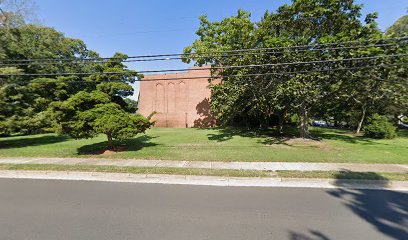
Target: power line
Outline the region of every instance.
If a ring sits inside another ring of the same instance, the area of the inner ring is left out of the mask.
[[[352,41],[338,42],[334,42],[322,44],[311,44],[303,45],[281,46],[277,47],[261,48],[239,49],[233,50],[220,51],[212,52],[190,53],[175,54],[159,55],[153,55],[154,57],[161,56],[178,56],[207,54],[222,53],[228,53],[243,52],[254,51],[273,50],[290,49],[295,48],[295,49],[299,48],[303,48],[324,47],[344,44],[361,43],[380,41],[399,41],[408,40],[408,37],[397,37],[395,38],[388,38],[376,39],[358,40]],[[130,58],[143,57],[148,57],[146,56],[136,56],[132,57],[128,57]]]
[[[277,76],[286,75],[301,74],[308,73],[327,72],[348,70],[367,69],[387,67],[391,67],[402,66],[408,65],[408,61],[407,63],[392,64],[388,64],[365,66],[353,67],[333,68],[319,69],[303,71],[276,72],[262,73],[247,74],[243,74],[220,76],[213,76],[191,77],[186,77],[164,78],[142,79],[134,79],[133,81],[137,82],[160,81],[186,80],[209,79],[223,79],[233,77],[255,77],[262,76],[279,75]],[[103,82],[121,82],[123,81],[111,80],[109,81],[92,82],[86,81],[64,81],[58,83],[66,83],[70,82],[75,83],[88,83],[97,84]],[[31,82],[34,83],[52,83],[54,82],[42,81]],[[22,82],[27,83],[23,81],[11,81],[14,83],[18,82]],[[2,82],[7,82],[9,81],[0,80]],[[111,72],[110,74],[115,74],[115,72]]]
[[[370,68],[375,68],[386,67],[399,66],[408,65],[408,63],[402,63],[398,64],[387,64],[371,66],[350,67],[338,68],[320,69],[304,71],[281,72],[260,73],[236,75],[218,76],[197,77],[183,78],[163,78],[143,79],[139,81],[151,81],[172,80],[178,80],[199,79],[222,79],[232,77],[248,77],[274,75],[283,75],[304,73],[323,72],[328,72],[342,70],[352,70]]]
[[[95,64],[106,63],[106,60],[94,61],[65,60],[64,61],[58,60],[60,61],[35,62],[35,61],[15,63],[0,63],[0,66],[26,66],[36,64],[46,65],[69,64]],[[335,50],[354,49],[367,48],[376,47],[391,46],[396,44],[387,43],[387,44],[364,45],[347,47],[328,48],[320,49],[299,49],[294,53],[313,51],[330,51]],[[250,52],[236,54],[227,54],[219,56],[220,57],[225,58],[233,56],[237,56],[260,55],[272,54],[283,53],[289,53],[285,51],[278,52],[272,51],[272,52],[269,51],[265,52],[256,53]],[[170,57],[165,58],[143,59],[139,59],[123,60],[119,62],[136,62],[155,61],[176,60],[180,60],[185,59],[182,57]],[[215,57],[215,55],[200,55],[200,57]]]
[[[293,65],[314,64],[324,63],[343,62],[348,61],[367,60],[380,59],[384,58],[401,57],[408,56],[408,54],[393,54],[391,55],[374,56],[366,57],[353,58],[337,59],[321,60],[313,61],[291,62],[282,63],[260,64],[241,65],[235,66],[229,66],[206,68],[168,69],[160,70],[147,70],[137,71],[137,73],[156,73],[171,72],[194,71],[207,71],[211,69],[221,69],[221,70],[225,69],[246,68],[262,67],[281,66]],[[23,74],[0,74],[0,76],[60,76],[81,75],[104,74],[127,74],[123,72],[91,72],[89,73],[39,73]]]
[[[0,74],[0,76],[87,76],[95,74],[117,75],[128,75],[131,73],[121,72],[87,72],[89,73],[83,72],[78,72],[74,73],[38,73],[20,74]]]
[[[205,55],[197,54],[197,56],[203,58],[207,57],[218,58],[228,58],[232,56],[240,56],[261,55],[267,55],[285,53],[294,53],[307,52],[328,51],[338,50],[353,49],[358,49],[376,47],[389,46],[396,45],[394,44],[377,44],[375,45],[363,45],[359,46],[343,47],[332,48],[312,49],[298,49],[294,52],[283,51],[275,52],[277,51],[257,52],[248,52],[240,53],[224,54],[222,55],[218,53],[216,53],[212,55]],[[184,57],[168,57],[164,58],[142,59],[134,59],[121,61],[124,62],[136,62],[157,61],[178,60],[182,60],[186,58]]]
[[[215,54],[244,52],[259,51],[279,50],[286,49],[292,49],[311,48],[309,49],[303,49],[307,51],[328,50],[319,48],[320,47],[334,46],[336,45],[358,43],[363,43],[379,41],[401,41],[408,40],[408,37],[401,37],[397,38],[392,38],[372,39],[355,41],[337,42],[322,44],[297,45],[291,46],[272,47],[268,48],[259,48],[241,49],[221,51],[210,52],[192,53],[181,53],[167,54],[145,55],[131,56],[126,59],[152,58],[158,58],[153,60],[169,60],[169,58],[160,58],[158,57],[165,57],[182,56],[186,57],[190,56],[203,55],[213,56]],[[20,62],[43,61],[91,61],[114,60],[120,60],[122,63],[122,60],[117,58],[111,57],[105,58],[89,58],[79,59],[57,58],[51,58],[23,59],[12,59],[2,60],[2,63],[13,62]],[[143,59],[139,61],[147,61],[149,60]],[[348,47],[341,47],[345,49]],[[131,60],[123,60],[125,61],[129,61]],[[132,60],[133,61],[137,60]]]
[[[383,58],[394,57],[401,57],[408,56],[408,54],[395,54],[391,55],[376,56],[368,57],[350,58],[342,59],[320,60],[314,61],[292,62],[283,63],[261,64],[255,64],[235,66],[224,66],[220,67],[202,68],[194,68],[180,69],[176,69],[156,70],[138,71],[138,73],[154,73],[171,72],[194,71],[207,71],[211,69],[219,69],[223,70],[223,69],[246,68],[276,66],[296,65],[303,64],[309,64],[324,63],[341,62],[345,61],[366,60],[379,59]]]
[[[199,55],[209,55],[225,53],[249,52],[254,51],[263,51],[288,49],[309,48],[313,49],[303,49],[306,50],[327,50],[325,49],[314,48],[317,47],[324,47],[345,44],[358,43],[362,43],[378,41],[388,41],[386,40],[395,41],[401,41],[408,40],[408,37],[400,37],[398,38],[391,38],[375,39],[371,39],[359,41],[334,42],[331,43],[321,44],[295,45],[289,46],[285,46],[265,48],[238,49],[234,50],[218,51],[212,52],[190,53],[161,54],[157,55],[132,56],[127,58],[132,59],[137,58],[160,57],[182,56]],[[366,46],[365,44],[361,47]]]
[[[180,29],[154,30],[138,31],[134,32],[118,33],[104,34],[96,35],[97,37],[110,36],[118,36],[129,35],[140,34],[153,33],[172,32],[184,31],[191,30],[195,30],[198,28],[181,28],[183,29]],[[287,22],[292,21],[307,20],[311,20],[318,19],[322,17],[327,17],[323,15],[319,17],[310,17],[291,19],[275,20],[269,21],[272,22]],[[198,19],[200,17],[198,16],[196,17],[186,17],[189,18],[194,18]],[[87,36],[92,36],[90,35],[81,35],[82,37]],[[182,19],[184,18],[179,18]]]
[[[134,32],[118,33],[103,34],[93,35],[81,35],[78,37],[91,37],[89,36],[98,37],[103,37],[118,36],[122,36],[140,34],[146,34],[155,33],[174,32],[178,32],[183,31],[194,30],[197,28],[183,28],[181,29],[176,29],[158,30],[154,30],[138,31]]]

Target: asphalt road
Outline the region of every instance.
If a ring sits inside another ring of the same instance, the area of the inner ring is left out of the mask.
[[[408,239],[408,193],[375,190],[275,188],[190,186],[147,184],[72,181],[0,179],[0,240],[23,239],[53,240],[62,239],[84,239],[88,240],[117,239],[175,239],[179,240],[206,239],[269,239],[316,240],[341,239],[359,240],[394,239]]]

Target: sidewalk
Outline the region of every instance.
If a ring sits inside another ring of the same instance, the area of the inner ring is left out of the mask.
[[[52,164],[73,165],[77,164],[88,165],[126,166],[139,167],[159,167],[182,168],[194,168],[217,169],[244,170],[267,170],[271,171],[284,170],[315,171],[343,171],[366,172],[377,172],[400,173],[408,172],[408,164],[368,164],[346,163],[319,163],[285,162],[222,162],[200,161],[183,161],[161,160],[143,160],[121,159],[82,158],[17,158],[9,157],[7,158],[0,158],[0,163],[21,164]]]

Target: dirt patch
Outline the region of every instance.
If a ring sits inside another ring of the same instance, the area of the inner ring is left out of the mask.
[[[109,150],[102,150],[101,153],[102,151],[101,155],[112,155],[116,153],[115,151]]]
[[[296,138],[292,138],[288,140],[285,143],[292,146],[304,146],[319,147],[323,147],[327,144],[323,141],[321,141],[310,139]]]
[[[118,152],[121,152],[126,150],[126,147],[122,146],[118,146],[111,150],[109,149],[103,149],[95,151],[89,154],[96,155],[113,155]]]

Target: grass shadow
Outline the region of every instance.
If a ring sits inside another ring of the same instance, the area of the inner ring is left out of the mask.
[[[314,128],[310,131],[317,139],[322,140],[334,140],[357,144],[368,145],[389,145],[391,144],[382,143],[373,139],[366,137],[362,135],[356,135],[352,132],[349,130],[344,129],[328,128],[330,129],[324,128]],[[397,137],[402,138],[408,138],[408,130],[403,128],[398,128],[397,133]]]
[[[207,134],[208,139],[212,141],[223,142],[231,140],[236,136],[251,138],[258,138],[256,142],[265,145],[285,145],[289,146],[288,140],[299,138],[299,129],[295,127],[286,127],[284,130],[284,134],[279,134],[276,128],[258,129],[237,128],[229,127],[227,128],[215,128],[215,133]],[[387,141],[380,141],[363,136],[355,135],[350,129],[324,128],[312,127],[310,130],[310,139],[314,141],[323,141],[328,140],[359,145],[378,145],[389,146],[394,143]],[[408,137],[408,130],[404,129],[399,129],[398,134],[399,137]]]
[[[310,129],[311,134],[318,140],[331,140],[340,141],[348,143],[367,145],[388,145],[390,144],[381,143],[377,141],[374,141],[373,139],[362,136],[354,135],[350,130],[336,129],[331,128],[329,129],[323,129],[315,128],[311,130]]]
[[[278,133],[277,128],[257,129],[235,128],[216,128],[217,133],[212,133],[207,135],[209,140],[220,142],[229,141],[235,136],[254,138],[262,138],[257,142],[266,145],[281,144],[288,145],[286,142],[291,139],[297,138],[299,134],[299,130],[295,127],[286,127],[283,134]],[[360,136],[356,136],[351,134],[350,130],[339,129],[329,128],[312,128],[310,131],[311,135],[310,138],[316,141],[329,140],[344,141],[342,142],[361,144],[385,144],[376,142],[371,139]]]
[[[237,136],[249,138],[263,138],[265,139],[258,142],[265,144],[278,144],[282,143],[295,136],[292,130],[288,130],[286,134],[284,135],[279,134],[275,128],[256,129],[238,128],[234,128],[216,128],[217,133],[207,134],[208,139],[213,141],[222,142],[228,141]]]
[[[394,239],[408,239],[408,230],[407,226],[408,222],[408,193],[391,191],[379,190],[357,189],[350,185],[350,181],[346,182],[343,178],[347,178],[349,174],[357,174],[344,171],[339,173],[335,184],[343,188],[327,191],[332,196],[341,199],[343,204],[349,208],[354,213],[373,226],[379,231],[385,235]],[[361,174],[366,174],[365,178],[377,180],[373,182],[377,185],[384,186],[384,187],[388,185],[388,180],[374,173],[358,173]]]
[[[26,138],[22,137],[9,137],[5,139],[0,138],[0,149],[13,148],[21,148],[31,146],[38,146],[56,143],[66,141],[70,139],[68,136],[58,135],[60,136],[52,135],[50,136],[48,135],[44,136],[39,136],[35,137],[31,136],[27,136]]]
[[[336,184],[339,185],[341,184],[341,180],[344,179],[364,180],[371,180],[384,181],[384,185],[385,187],[388,183],[388,179],[385,177],[378,174],[374,172],[355,172],[347,170],[342,170],[335,174],[336,182]]]
[[[151,147],[159,145],[159,144],[150,141],[155,138],[157,138],[147,135],[143,135],[138,137],[121,141],[115,141],[115,146],[122,151],[138,151],[142,149],[147,147]],[[107,141],[103,141],[103,142],[96,143],[82,146],[77,149],[77,154],[80,155],[98,155],[103,153],[107,148]]]
[[[290,146],[286,142],[292,138],[286,137],[267,137],[267,138],[260,140],[257,141],[257,143],[260,143],[266,145],[271,145],[278,144]]]
[[[408,129],[406,128],[400,127],[397,129],[397,133],[398,137],[407,138],[408,138]]]

